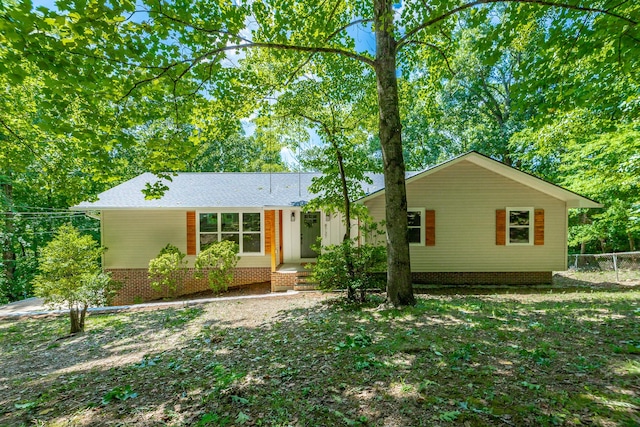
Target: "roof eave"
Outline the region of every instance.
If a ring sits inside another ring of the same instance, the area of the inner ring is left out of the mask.
[[[604,205],[586,198],[582,197],[583,198],[568,200],[567,203],[567,208],[573,209],[580,208],[603,208]]]
[[[567,203],[567,207],[572,208],[600,208],[604,205],[528,173],[507,165],[475,151],[471,151],[453,158],[412,176],[405,181],[407,185],[417,180],[462,161],[468,161],[507,178],[515,181]],[[360,199],[356,202],[363,203],[378,197],[385,193],[383,188]]]

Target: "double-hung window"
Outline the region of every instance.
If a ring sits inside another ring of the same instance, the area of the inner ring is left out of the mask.
[[[533,245],[534,213],[533,208],[527,207],[506,207],[507,245]]]
[[[425,209],[418,209],[412,208],[407,210],[408,230],[408,236],[409,244],[419,245],[424,243],[424,225]]]
[[[211,212],[209,213],[200,213],[199,218],[200,251],[204,249],[210,244],[224,240],[229,240],[238,244],[240,254],[261,254],[262,243],[261,212]]]

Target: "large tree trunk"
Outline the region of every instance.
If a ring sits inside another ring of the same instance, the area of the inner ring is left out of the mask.
[[[388,256],[387,261],[387,295],[393,306],[414,305],[415,301],[412,287],[408,237],[407,206],[405,180],[405,165],[403,159],[396,66],[397,43],[393,34],[394,30],[393,1],[385,0],[374,0],[374,21],[376,41],[376,57],[375,66],[379,112],[379,134],[383,160],[385,188],[387,243]]]

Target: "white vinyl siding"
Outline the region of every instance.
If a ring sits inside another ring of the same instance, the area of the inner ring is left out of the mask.
[[[410,245],[412,272],[425,272],[556,271],[566,269],[566,251],[567,237],[566,233],[567,209],[564,202],[467,161],[462,161],[417,180],[407,185],[407,201],[409,206],[427,206],[438,214],[436,229],[439,243],[432,247]],[[516,246],[500,246],[495,244],[495,211],[509,206],[531,206],[545,211],[545,244],[541,246],[528,245]],[[365,202],[376,221],[385,219],[384,204],[384,194]]]
[[[122,268],[148,268],[149,261],[157,256],[160,250],[169,243],[173,244],[186,254],[186,241],[187,235],[185,210],[174,210],[137,209],[133,210],[105,210],[101,212],[102,243],[107,249],[103,257],[104,267],[113,269]],[[237,267],[270,267],[270,257],[268,254],[259,256],[241,256]],[[188,266],[193,268],[195,256],[187,256]]]

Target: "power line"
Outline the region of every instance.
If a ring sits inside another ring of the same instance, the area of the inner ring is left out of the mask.
[[[17,205],[12,205],[16,208],[32,210],[38,210],[55,211],[58,209],[65,209],[63,208],[46,207],[38,206],[37,206]]]
[[[32,212],[10,211],[3,211],[5,212],[0,212],[0,214],[9,215],[26,215],[37,216],[56,215],[79,216],[85,214],[82,212],[58,211],[40,212]]]
[[[84,218],[81,216],[40,216],[36,217],[24,216],[8,216],[3,219],[3,221],[13,221],[17,222],[26,220],[31,221],[40,221],[57,220],[61,219],[66,220],[71,220],[77,218]]]
[[[54,234],[57,232],[55,231],[42,231],[44,232],[39,232],[19,233],[4,233],[5,236],[7,236],[11,237],[15,235],[19,235],[22,236],[26,234],[40,235],[49,234]],[[77,230],[82,231],[99,231],[100,229],[99,227],[95,227],[93,228],[80,228]]]

